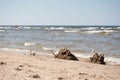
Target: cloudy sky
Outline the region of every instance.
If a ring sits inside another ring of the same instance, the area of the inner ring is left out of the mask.
[[[0,25],[120,25],[120,0],[0,0]]]

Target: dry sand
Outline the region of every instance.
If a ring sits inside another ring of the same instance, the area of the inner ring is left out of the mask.
[[[0,51],[0,80],[120,80],[120,66],[106,65],[93,64],[91,63],[80,61],[74,61],[66,60],[56,59],[48,57],[42,56],[33,56],[21,54],[17,54],[8,52],[4,52]]]

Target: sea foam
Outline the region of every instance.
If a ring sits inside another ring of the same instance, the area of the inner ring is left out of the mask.
[[[32,46],[36,44],[37,43],[30,43],[26,42],[25,41],[24,46]]]
[[[80,31],[77,29],[66,29],[65,32],[72,32],[75,33]]]
[[[112,63],[110,64],[120,64],[120,58],[111,57],[107,57],[106,56],[105,61],[110,62]]]
[[[19,49],[7,48],[0,48],[0,50],[4,51],[17,52],[29,52],[29,50],[23,50]]]
[[[5,30],[0,30],[0,32],[5,32]]]

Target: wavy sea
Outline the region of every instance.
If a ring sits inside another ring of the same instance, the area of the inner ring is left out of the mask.
[[[0,26],[0,50],[14,52],[27,54],[31,51],[37,53],[35,54],[44,55],[53,56],[52,51],[55,53],[57,53],[60,49],[65,48],[67,48],[74,54],[78,57],[83,58],[87,58],[93,55],[94,51],[95,52],[101,53],[105,55],[105,61],[107,61],[113,64],[120,64],[120,26],[31,26],[23,25],[25,26],[20,25],[22,26]]]

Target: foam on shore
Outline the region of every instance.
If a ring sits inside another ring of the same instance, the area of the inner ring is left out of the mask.
[[[7,48],[0,48],[1,51],[5,51],[19,53],[30,53],[30,50],[29,50],[25,49],[27,50],[23,49],[19,49]],[[105,62],[109,62],[109,63],[114,65],[115,64],[120,64],[120,58],[110,57],[105,56]],[[84,58],[87,59],[91,57],[93,55],[91,53],[87,54],[86,52],[86,54],[84,53],[79,54],[81,53],[73,53],[76,57],[80,58]],[[51,53],[46,53],[48,54],[41,52],[39,52],[41,56],[42,55],[47,55],[51,56]],[[42,49],[47,51],[52,50],[51,48],[42,47]],[[54,53],[57,54],[59,52],[57,51]],[[34,49],[33,52],[35,52]]]

